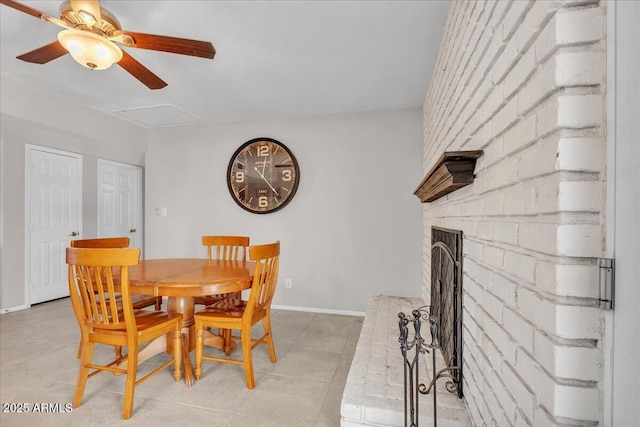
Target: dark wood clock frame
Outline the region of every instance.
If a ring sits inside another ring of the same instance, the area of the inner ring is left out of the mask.
[[[272,213],[280,210],[290,203],[297,191],[299,185],[300,173],[299,165],[296,158],[291,151],[281,142],[272,138],[262,137],[252,139],[241,145],[233,154],[228,165],[226,178],[228,188],[233,200],[242,208],[250,213],[263,214]],[[266,170],[266,159],[261,172],[257,167],[257,161],[253,164],[255,172],[245,165],[240,169],[239,156],[249,153],[252,157],[251,149],[256,146],[256,157],[258,157],[258,146],[269,145],[269,153],[268,157],[272,157],[279,149],[283,150],[287,157],[284,163],[276,165],[272,163]],[[261,192],[267,196],[267,208],[254,206],[248,201],[240,199],[239,194],[244,191],[246,195],[249,191]],[[286,189],[288,181],[284,181],[282,176],[277,179],[274,170],[283,171],[292,167],[293,173],[291,188],[286,190],[288,195],[278,202],[280,195],[276,189]],[[243,180],[247,180],[240,186],[236,179],[236,173],[242,173]],[[289,157],[292,164],[287,163]],[[275,151],[272,147],[278,147]]]

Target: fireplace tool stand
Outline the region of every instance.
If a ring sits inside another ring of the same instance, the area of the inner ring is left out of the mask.
[[[437,324],[437,318],[430,315],[427,310],[428,306],[424,306],[414,310],[409,317],[403,312],[399,312],[399,337],[400,347],[404,360],[404,427],[418,427],[419,415],[418,405],[419,397],[418,393],[427,395],[433,388],[433,413],[434,427],[437,427],[437,394],[435,385],[437,380],[442,377],[451,378],[446,384],[447,392],[456,393],[458,388],[455,383],[456,379],[450,373],[460,368],[456,366],[449,366],[436,372],[436,350],[440,348],[438,341]],[[419,355],[428,353],[431,348],[433,378],[428,387],[423,383],[419,383]],[[430,321],[431,344],[427,344],[420,334],[422,319]],[[409,333],[408,326],[410,322],[414,324],[415,337],[410,341],[408,337]]]

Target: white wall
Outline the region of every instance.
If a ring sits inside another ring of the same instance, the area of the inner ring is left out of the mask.
[[[204,234],[232,234],[249,235],[253,244],[265,243],[279,239],[282,244],[280,278],[273,304],[317,309],[364,312],[369,298],[373,294],[420,296],[421,272],[421,210],[419,202],[412,193],[421,175],[421,112],[418,108],[397,111],[273,120],[151,130],[146,165],[146,215],[145,246],[147,258],[205,256],[199,238]],[[251,214],[240,208],[231,198],[226,183],[226,170],[232,154],[244,142],[260,136],[275,138],[290,148],[298,160],[301,171],[300,186],[293,200],[281,211],[265,215]],[[154,216],[155,207],[167,207],[167,217]],[[285,277],[293,278],[293,287],[287,290],[283,285]]]
[[[144,157],[147,143],[147,133],[145,129],[127,122],[69,102],[38,90],[2,75],[0,82],[0,136],[2,143],[0,166],[1,194],[0,217],[0,309],[5,310],[26,305],[25,294],[25,144],[32,144],[83,154],[83,237],[94,237],[97,229],[96,219],[97,159],[102,158],[137,165],[144,165]]]
[[[420,204],[412,193],[421,175],[421,113],[419,109],[359,114],[148,130],[60,99],[4,76],[1,81],[0,154],[1,203],[0,240],[0,308],[4,310],[24,306],[25,266],[24,206],[25,176],[25,144],[34,144],[83,154],[83,230],[86,238],[96,234],[96,160],[102,158],[138,165],[146,165],[146,257],[204,256],[199,237],[206,233],[247,233],[255,244],[280,239],[283,245],[280,278],[293,277],[293,289],[285,289],[281,282],[274,304],[330,310],[363,312],[371,294],[419,295],[421,279],[420,247],[421,243]],[[269,136],[280,140],[292,149],[302,167],[300,187],[293,201],[281,211],[267,215],[253,215],[239,208],[229,195],[225,179],[227,165],[232,154],[242,143],[257,136]],[[154,207],[168,207],[168,217],[155,217]],[[153,142],[146,153],[148,137]]]
[[[640,335],[638,331],[640,299],[640,228],[637,223],[640,216],[640,87],[640,56],[637,51],[640,38],[640,2],[634,1],[608,2],[608,56],[608,103],[607,118],[609,146],[608,178],[610,191],[607,202],[610,208],[607,212],[607,256],[615,258],[615,309],[607,312],[605,363],[607,386],[605,425],[610,426],[637,425],[640,418],[640,383],[637,373],[637,358],[629,356],[640,354]]]

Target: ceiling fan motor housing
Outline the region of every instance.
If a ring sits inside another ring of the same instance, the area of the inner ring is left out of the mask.
[[[101,20],[97,23],[95,19],[87,19],[86,16],[94,17],[89,12],[79,11],[82,13],[76,13],[72,8],[70,2],[66,1],[60,5],[60,17],[73,27],[80,30],[88,30],[102,36],[109,37],[113,35],[115,31],[121,30],[121,25],[116,17],[104,8],[100,7]]]

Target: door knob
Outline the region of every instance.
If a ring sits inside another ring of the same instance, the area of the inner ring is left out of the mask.
[[[79,233],[74,231],[74,232],[71,233],[70,236],[78,236],[79,234]]]
[[[136,231],[136,229],[135,228],[131,228],[130,231],[130,233],[135,233]]]

